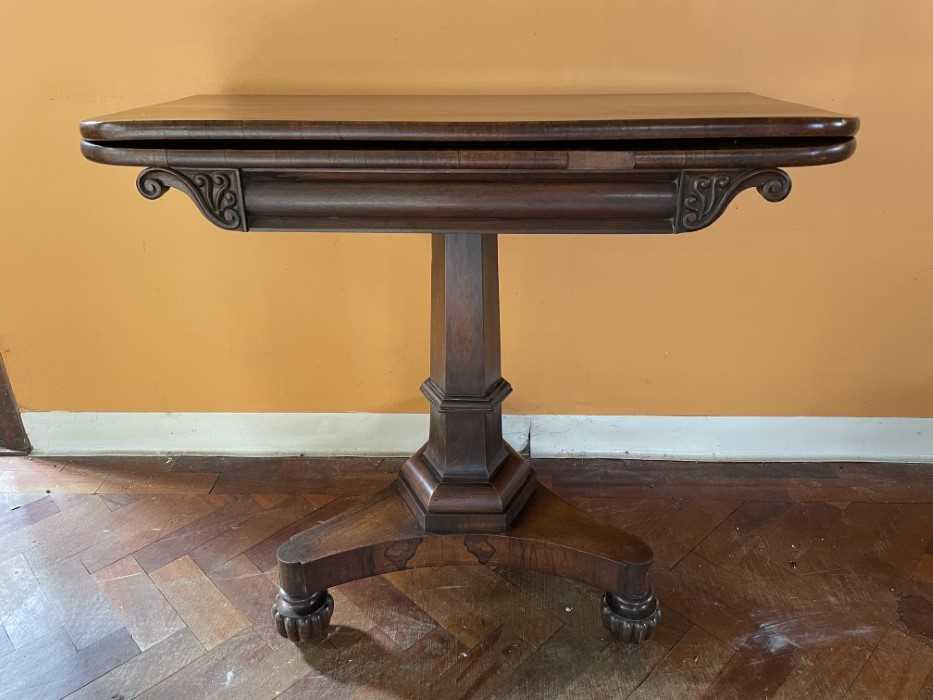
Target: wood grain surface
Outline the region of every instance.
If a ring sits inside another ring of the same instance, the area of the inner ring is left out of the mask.
[[[353,507],[392,482],[398,459],[89,458],[48,460],[0,457],[0,475],[18,473],[22,480],[4,479],[0,503],[0,698],[393,698],[594,698],[928,698],[933,697],[933,486],[929,465],[645,462],[596,460],[535,460],[541,482],[589,514],[651,542],[658,556],[651,573],[665,612],[655,637],[636,648],[610,642],[599,620],[596,588],[528,570],[475,566],[400,571],[331,588],[336,604],[329,638],[299,649],[277,635],[267,616],[274,590],[275,548],[292,534]],[[93,489],[117,475],[124,488],[116,495]],[[197,484],[203,493],[178,494],[178,484]],[[256,494],[249,491],[263,473],[268,475]],[[71,489],[79,476],[87,488]]]
[[[820,109],[746,93],[677,93],[669,94],[495,95],[199,95],[85,120],[81,126],[82,137],[92,140],[217,139],[298,140],[539,140],[690,138],[739,138],[807,136],[834,137],[854,135],[859,120]]]

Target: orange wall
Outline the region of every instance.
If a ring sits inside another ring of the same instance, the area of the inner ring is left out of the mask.
[[[428,236],[231,234],[212,228],[178,192],[151,203],[134,192],[135,170],[92,165],[78,155],[78,119],[198,92],[487,92],[750,91],[856,114],[863,118],[858,154],[840,166],[793,171],[794,191],[785,203],[773,206],[746,192],[711,230],[683,237],[503,236],[501,242],[504,372],[517,389],[506,405],[510,411],[555,413],[933,416],[933,196],[927,172],[933,160],[933,80],[933,3],[856,0],[811,2],[557,0],[431,1],[161,0],[155,4],[109,0],[7,0],[0,4],[0,62],[5,68],[0,127],[5,158],[0,177],[0,346],[22,406],[33,410],[420,411],[426,407],[416,388],[427,372]]]

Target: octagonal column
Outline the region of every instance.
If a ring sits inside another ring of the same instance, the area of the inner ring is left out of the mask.
[[[429,441],[402,468],[406,499],[425,529],[433,531],[499,531],[508,527],[535,485],[530,466],[504,442],[502,435],[501,404],[512,388],[501,376],[497,239],[495,234],[452,233],[432,235],[431,374],[421,387],[431,406]]]

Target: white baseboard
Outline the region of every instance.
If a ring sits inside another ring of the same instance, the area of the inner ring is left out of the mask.
[[[858,461],[933,462],[933,418],[591,416],[569,415],[506,415],[504,423],[505,438],[519,451],[530,449],[533,457],[585,457],[751,461]],[[36,455],[142,454],[311,455],[408,455],[420,446],[428,436],[426,414],[339,413],[130,413],[108,412],[24,412],[23,419]]]
[[[428,414],[346,413],[223,413],[201,412],[160,413],[92,412],[23,412],[23,420],[36,455],[153,454],[283,455],[300,454],[315,456],[353,455],[403,456],[411,454],[426,441],[428,433]],[[506,416],[504,422],[505,439],[518,451],[527,450],[530,418],[526,416]]]
[[[531,455],[543,457],[588,457],[736,461],[864,461],[933,462],[933,418],[791,417],[725,417],[537,415],[533,417],[531,435]]]

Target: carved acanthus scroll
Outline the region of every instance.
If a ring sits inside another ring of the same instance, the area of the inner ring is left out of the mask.
[[[708,171],[684,171],[680,177],[677,216],[675,224],[675,231],[695,231],[710,225],[720,216],[734,197],[743,190],[754,186],[767,201],[777,202],[786,198],[791,189],[791,180],[787,173],[779,169],[763,169],[765,170],[712,172]]]
[[[236,169],[214,170],[173,169],[158,167],[150,167],[142,171],[137,179],[137,188],[142,195],[149,199],[158,199],[171,187],[181,190],[190,197],[207,219],[219,227],[228,230],[248,230],[239,173]]]
[[[721,215],[735,196],[745,189],[755,187],[766,200],[776,202],[783,200],[790,192],[791,182],[787,173],[779,169],[762,169],[749,171],[682,171],[677,181],[677,203],[673,229],[678,232],[695,231],[709,226]],[[184,191],[195,203],[207,219],[219,227],[228,230],[248,230],[239,170],[233,169],[175,169],[160,167],[150,167],[142,171],[137,180],[137,187],[141,194],[150,199],[158,199],[171,187]]]

